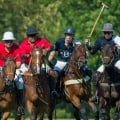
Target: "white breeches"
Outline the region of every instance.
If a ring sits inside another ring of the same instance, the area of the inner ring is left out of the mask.
[[[65,62],[57,60],[57,62],[54,68],[55,71],[60,71],[64,68],[67,63],[68,62]]]
[[[22,76],[19,69],[16,69],[16,72],[14,80],[15,80],[16,85],[17,89],[22,90],[24,88],[24,84]]]
[[[118,60],[114,65],[114,67],[118,70],[120,70],[120,60]],[[101,65],[97,70],[97,71],[102,73],[103,72],[104,72],[105,67],[103,66],[105,65]]]
[[[24,73],[28,71],[28,65],[26,64],[22,64],[20,68],[20,70],[23,74]],[[51,68],[46,64],[46,68],[46,72],[50,71]],[[43,64],[42,63],[42,68],[45,68],[45,65]]]

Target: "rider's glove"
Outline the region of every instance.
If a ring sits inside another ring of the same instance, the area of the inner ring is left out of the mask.
[[[85,43],[89,51],[90,50],[92,49],[90,41],[90,38],[89,38],[85,40]]]
[[[27,56],[23,55],[21,57],[22,60],[27,60],[29,58]]]
[[[53,64],[52,60],[48,60],[49,67],[50,66],[53,70],[54,66],[54,62]]]
[[[29,53],[31,57],[32,53],[32,52]]]

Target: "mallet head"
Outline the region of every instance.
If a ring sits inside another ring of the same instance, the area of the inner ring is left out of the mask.
[[[100,2],[101,5],[108,9],[110,8],[102,2]]]

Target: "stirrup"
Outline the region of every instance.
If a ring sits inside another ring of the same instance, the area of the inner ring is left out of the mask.
[[[53,90],[55,91],[51,91],[51,95],[53,99],[58,98],[59,98],[59,93],[58,95],[57,91]]]
[[[18,106],[17,112],[17,116],[20,116],[25,114],[25,112],[23,106]]]
[[[97,96],[95,96],[89,101],[94,103],[97,104],[99,103],[99,97]]]

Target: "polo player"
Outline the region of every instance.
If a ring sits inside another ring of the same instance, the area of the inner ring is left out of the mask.
[[[116,35],[113,35],[114,29],[113,30],[113,25],[111,23],[107,23],[105,24],[104,25],[102,30],[104,34],[104,35],[103,37],[99,37],[95,42],[94,46],[91,47],[90,43],[89,41],[91,40],[86,41],[86,45],[88,49],[91,54],[95,54],[99,49],[101,51],[103,47],[103,44],[112,44],[114,42],[119,52],[120,41],[120,37]],[[101,65],[97,70],[94,75],[93,81],[94,80],[96,80],[97,75],[98,76],[100,77],[101,75],[101,73],[103,73],[105,68],[104,65]],[[94,81],[93,82],[95,92],[95,96],[91,99],[91,102],[95,102],[98,103],[98,95],[97,95],[98,93],[96,89],[97,85],[97,81]],[[119,60],[115,62],[114,67],[119,74],[120,72],[120,60]]]
[[[0,43],[0,49],[1,47],[0,54],[0,64],[1,70],[4,64],[4,61],[2,57],[2,56],[15,58],[17,56],[18,54],[18,56],[16,60],[16,68],[19,68],[21,64],[21,56],[19,46],[16,44],[12,42],[15,40],[16,40],[13,33],[8,31],[9,32],[5,32],[3,35],[3,39],[1,39],[5,42]],[[22,105],[23,91],[24,86],[22,77],[20,73],[19,69],[16,69],[15,78],[14,78],[17,89],[17,100],[18,108],[17,115],[24,115],[25,113],[24,109]]]
[[[46,54],[50,49],[51,45],[48,41],[43,38],[38,38],[37,35],[38,33],[35,27],[30,26],[30,28],[29,26],[26,32],[27,37],[20,45],[20,49],[21,53],[22,57],[21,55],[23,62],[23,64],[22,64],[20,69],[22,73],[24,73],[28,71],[28,67],[30,63],[32,49],[32,45],[34,47],[42,47],[40,46],[44,45],[43,48],[44,51],[46,51],[45,53],[43,52],[44,55],[46,55]],[[49,80],[50,84],[51,91],[52,93],[56,90],[55,89],[53,85],[54,84],[53,82],[55,81]],[[51,68],[46,64],[46,72],[48,72]],[[42,67],[44,71],[44,69],[45,67],[43,63]]]
[[[53,81],[55,81],[55,75],[57,80],[58,78],[58,74],[59,76],[61,72],[68,62],[72,54],[74,47],[73,40],[77,45],[81,45],[81,44],[78,40],[74,39],[75,31],[75,29],[71,26],[67,26],[69,27],[66,27],[64,32],[65,36],[65,38],[61,38],[57,40],[57,41],[53,47],[50,48],[52,48],[48,59],[49,66],[52,68],[54,68],[53,71],[50,72],[51,76],[54,76],[52,77]],[[54,65],[52,61],[53,58],[57,50],[58,53],[56,66],[55,64],[55,68]],[[91,69],[86,66],[85,65],[84,69],[86,72],[87,74],[88,72],[88,76],[91,76],[92,72],[91,73]],[[54,75],[52,74],[54,71]]]

